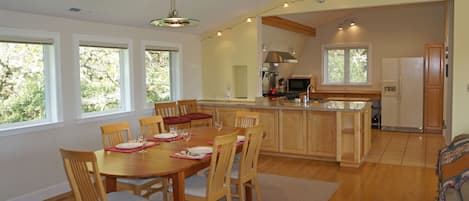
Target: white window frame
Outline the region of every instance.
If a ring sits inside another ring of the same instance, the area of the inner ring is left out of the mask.
[[[147,97],[146,86],[145,52],[147,47],[155,46],[158,47],[166,47],[169,49],[176,49],[179,51],[170,53],[170,60],[171,92],[171,100],[174,101],[180,99],[182,91],[183,82],[182,75],[182,45],[178,43],[165,42],[161,41],[157,41],[143,40],[141,43],[141,50],[142,54],[141,58],[142,64],[142,88],[143,89],[142,105],[144,105],[144,109],[147,111],[153,110],[154,106],[154,103],[147,103],[146,98]]]
[[[108,117],[109,118],[117,117],[129,114],[134,111],[133,102],[132,85],[133,87],[132,72],[129,67],[133,63],[132,61],[133,47],[131,39],[99,36],[79,34],[73,34],[73,43],[75,70],[75,88],[77,100],[75,106],[79,122],[84,122],[93,121],[98,118]],[[98,44],[104,47],[109,46],[110,48],[114,44],[117,46],[124,44],[127,48],[122,50],[120,53],[120,63],[121,88],[120,90],[121,94],[120,105],[119,109],[97,112],[82,113],[81,101],[81,89],[80,66],[80,44],[87,43],[91,43],[89,42]]]
[[[52,45],[48,48],[44,48],[44,71],[45,115],[45,119],[13,123],[0,125],[0,136],[7,136],[28,133],[52,128],[63,127],[63,118],[61,80],[60,55],[60,34],[56,32],[49,32],[25,29],[21,29],[0,27],[0,39],[4,37],[6,41],[12,37],[37,39],[40,40],[52,40]]]
[[[322,65],[321,72],[321,84],[327,86],[368,86],[372,85],[372,73],[371,68],[372,64],[371,55],[372,49],[371,44],[367,43],[349,43],[345,44],[340,44],[324,45],[321,52],[322,56],[322,60],[321,65]],[[367,81],[360,83],[350,83],[350,76],[349,53],[348,49],[354,49],[356,48],[366,48],[368,53],[367,58],[368,62],[367,75]],[[327,66],[328,61],[326,51],[333,49],[342,49],[346,50],[344,57],[345,57],[344,82],[327,82],[328,73]]]

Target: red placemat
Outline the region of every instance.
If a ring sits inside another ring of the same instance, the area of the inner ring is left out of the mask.
[[[112,147],[108,147],[104,149],[107,151],[118,152],[125,153],[129,153],[136,152],[142,150],[142,147],[138,147],[133,149],[119,149],[114,146]],[[157,142],[153,142],[149,143],[146,143],[143,148],[145,149],[150,147],[159,145],[161,143]]]
[[[205,154],[205,156],[199,157],[195,157],[184,155],[177,153],[172,153],[170,156],[170,157],[175,158],[183,159],[196,160],[200,160],[205,159],[211,157],[211,154]]]

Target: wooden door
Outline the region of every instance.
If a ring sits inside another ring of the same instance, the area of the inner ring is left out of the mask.
[[[307,147],[308,147],[307,151],[308,155],[316,156],[335,157],[336,155],[337,140],[336,121],[336,112],[307,111],[307,135],[308,141]]]
[[[261,151],[278,152],[279,150],[279,146],[278,125],[278,110],[264,109],[255,109],[253,111],[255,112],[259,112],[260,116],[260,122],[264,127],[264,131],[265,137],[264,135],[263,139],[261,146]]]
[[[300,154],[306,154],[306,110],[279,110],[279,121],[280,151],[281,153]]]
[[[441,133],[442,128],[443,124],[443,107],[444,73],[444,48],[443,44],[425,44],[425,49],[424,90],[424,128],[425,132],[436,132]]]

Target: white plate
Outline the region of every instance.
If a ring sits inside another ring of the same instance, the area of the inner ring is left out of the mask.
[[[237,139],[238,142],[245,141],[245,136],[239,136],[238,134]]]
[[[177,137],[177,134],[171,133],[164,133],[160,134],[154,135],[154,138],[165,139]]]
[[[205,154],[212,153],[213,149],[212,147],[208,146],[199,146],[195,147],[192,147],[187,149],[190,153],[197,154]]]
[[[116,148],[121,149],[132,149],[143,146],[143,143],[133,142],[129,142],[127,143],[123,143],[116,145]]]

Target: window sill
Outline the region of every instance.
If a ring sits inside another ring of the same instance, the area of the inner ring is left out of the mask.
[[[42,131],[50,129],[64,127],[64,125],[63,121],[58,121],[60,122],[44,122],[33,124],[28,124],[19,126],[15,126],[2,128],[0,130],[0,137],[11,136],[15,135],[26,134],[34,132]]]
[[[86,115],[79,117],[80,118],[76,120],[77,124],[80,124],[92,122],[99,120],[108,120],[115,119],[123,117],[128,116],[134,113],[136,111],[115,111],[117,112],[101,113],[89,115]]]
[[[370,83],[356,84],[349,84],[339,83],[335,84],[331,83],[323,83],[319,86],[330,87],[369,87],[374,86]]]

